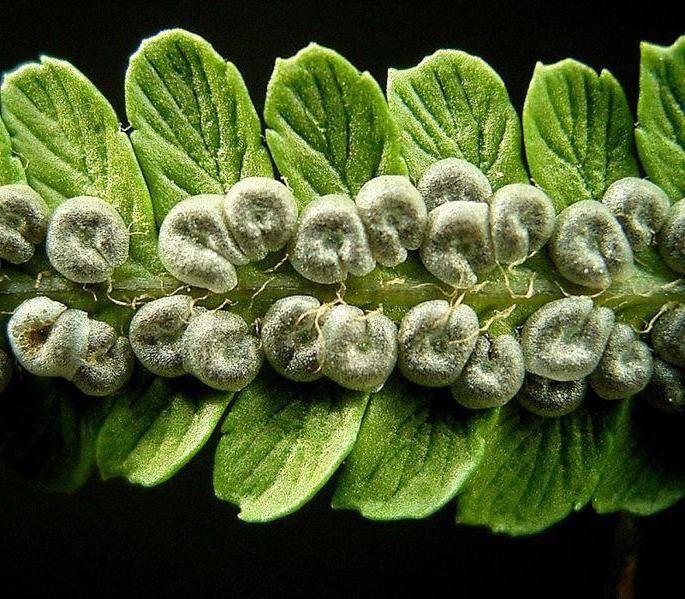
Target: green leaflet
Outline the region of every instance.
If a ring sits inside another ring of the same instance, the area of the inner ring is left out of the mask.
[[[119,476],[126,478],[129,482],[147,486],[153,486],[168,480],[202,448],[218,423],[232,397],[231,393],[215,391],[194,381],[141,376],[130,389],[118,396],[108,417],[101,428],[97,445],[97,462],[103,479]]]
[[[18,157],[14,155],[11,145],[9,134],[3,122],[0,119],[0,185],[5,185],[15,183],[25,183],[25,177],[24,170]]]
[[[301,385],[262,373],[261,377],[238,396],[222,427],[222,437],[215,456],[214,487],[218,498],[232,502],[240,507],[240,518],[247,521],[264,522],[288,515],[303,506],[331,477],[354,444],[367,402],[367,394],[345,390],[327,380]]]
[[[646,43],[641,44],[640,89],[638,105],[639,126],[636,130],[635,135],[640,159],[646,173],[653,181],[664,189],[674,201],[685,197],[685,36],[681,36],[671,47],[662,47]]]
[[[422,61],[418,66],[405,70],[389,70],[387,91],[391,114],[398,124],[402,134],[403,152],[412,180],[418,181],[426,168],[438,160],[450,157],[463,158],[479,167],[489,179],[494,189],[515,182],[528,183],[528,177],[522,162],[521,129],[518,115],[511,104],[504,84],[495,71],[481,59],[460,51],[441,50]]]
[[[68,382],[57,379],[40,379],[15,372],[13,382],[3,395],[0,416],[0,456],[28,479],[42,486],[56,491],[71,492],[82,486],[90,476],[94,462],[97,431],[110,406],[110,400],[83,396]]]
[[[282,176],[303,205],[320,195],[335,193],[355,195],[366,181],[376,176],[386,174],[406,174],[406,168],[400,154],[399,132],[390,117],[385,99],[378,85],[368,73],[362,73],[334,51],[312,44],[288,60],[278,59],[268,86],[264,114],[267,126],[266,139],[273,158]]]
[[[500,410],[500,417],[489,440],[484,458],[474,476],[468,483],[458,502],[457,522],[486,526],[496,532],[514,535],[523,535],[536,533],[561,520],[574,510],[579,510],[590,500],[602,470],[604,457],[611,444],[613,407],[592,397],[588,397],[586,405],[561,418],[541,418],[527,412],[514,401]]]
[[[260,122],[240,73],[232,63],[226,61],[202,38],[182,30],[169,30],[145,40],[131,58],[126,77],[126,114],[134,129],[131,139],[149,186],[158,225],[175,204],[188,196],[203,193],[225,193],[238,179],[249,176],[273,176],[270,159],[262,143]]]
[[[672,505],[685,496],[685,461],[682,450],[683,415],[664,414],[647,405],[645,396],[640,396],[628,402],[622,412],[614,447],[608,456],[603,474],[593,499],[593,507],[599,513],[626,511],[639,515],[649,515],[660,511]]]
[[[608,186],[614,181],[627,176],[637,176],[639,172],[633,149],[633,119],[623,91],[617,80],[605,69],[598,76],[592,69],[574,60],[567,59],[552,65],[537,64],[530,84],[523,111],[523,121],[526,155],[531,175],[536,183],[551,196],[559,211],[578,200],[592,199],[600,200]]]
[[[485,444],[484,437],[496,417],[496,411],[490,410],[474,415],[458,407],[452,398],[449,389],[431,389],[416,387],[397,374],[380,392],[372,396],[356,443],[348,459],[336,489],[332,504],[334,508],[355,509],[368,518],[383,520],[425,517],[435,512],[452,499],[467,478],[475,469],[482,456]]]
[[[155,273],[161,271],[156,249],[156,230],[150,197],[128,137],[122,131],[112,107],[87,78],[67,62],[43,56],[40,63],[28,64],[5,76],[1,90],[2,117],[11,137],[13,150],[23,159],[28,182],[53,208],[65,199],[80,195],[95,195],[113,204],[131,228],[131,254],[133,259]]]

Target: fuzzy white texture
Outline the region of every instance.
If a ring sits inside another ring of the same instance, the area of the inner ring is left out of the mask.
[[[34,256],[34,246],[44,240],[46,233],[49,214],[48,206],[39,194],[26,185],[20,184],[0,185],[0,258],[14,264],[18,264],[26,262]]]
[[[323,373],[341,386],[354,390],[375,392],[381,388],[394,369],[397,359],[397,328],[391,320],[382,314],[374,313],[365,314],[360,308],[347,305],[333,306],[326,316],[322,329],[326,353],[323,368]]]
[[[244,255],[252,261],[264,260],[268,253],[279,250],[286,245],[294,233],[297,222],[298,210],[297,203],[291,191],[283,184],[273,179],[264,177],[249,177],[241,180],[231,187],[225,197],[224,210],[228,226],[235,241]]]
[[[57,271],[68,279],[80,283],[101,283],[110,280],[114,269],[126,263],[129,253],[129,231],[122,218],[112,205],[99,198],[87,196],[79,196],[65,201],[57,207],[49,220],[46,243],[46,251],[51,264]]]
[[[672,205],[669,211],[665,222],[658,235],[658,244],[659,250],[665,262],[670,268],[679,273],[685,273],[685,198]]]
[[[651,340],[655,350],[661,359],[681,368],[685,367],[685,306],[681,305],[662,314],[655,323],[651,333]]]
[[[487,178],[478,167],[465,160],[456,158],[447,158],[436,162],[425,170],[418,184],[418,189],[422,196],[429,212],[446,202],[463,201],[485,202],[492,193],[492,188]]]
[[[129,329],[129,340],[134,353],[143,366],[155,374],[166,377],[175,377],[187,374],[183,365],[183,335],[192,318],[201,313],[204,309],[194,307],[192,297],[184,295],[175,295],[154,300],[142,306],[132,318]]]
[[[584,401],[587,390],[587,383],[585,379],[570,381],[556,381],[533,374],[527,373],[521,390],[517,397],[520,404],[529,411],[539,416],[548,417],[559,417],[570,413],[577,409]]]
[[[483,409],[503,406],[512,399],[520,389],[524,381],[525,371],[524,357],[520,344],[513,335],[502,335],[491,340],[485,336],[479,337],[475,347],[459,378],[451,387],[452,395],[458,403],[469,409]]]
[[[224,195],[196,195],[180,202],[169,211],[160,228],[158,243],[159,256],[164,266],[174,277],[187,284],[208,289],[216,293],[224,293],[234,288],[237,283],[236,265],[248,264],[249,259],[240,249],[229,228],[224,210]]]
[[[323,319],[319,300],[311,296],[296,295],[280,299],[273,304],[265,314],[261,329],[261,339],[266,358],[274,369],[288,379],[300,382],[314,381],[321,377],[324,353],[324,343],[319,329]]]
[[[602,356],[613,328],[615,316],[611,310],[605,307],[594,307],[592,299],[586,296],[575,296],[557,300],[547,303],[530,316],[523,327],[521,342],[525,358],[527,371],[558,381],[570,381],[582,379],[591,373],[597,366]]]
[[[115,330],[109,324],[96,320],[90,320],[88,347],[78,369],[71,380],[80,391],[87,395],[94,396],[107,396],[121,389],[128,381],[133,373],[134,363],[134,356],[127,338],[116,334]]]
[[[289,247],[290,261],[295,270],[309,280],[323,284],[330,284],[344,281],[349,273],[356,276],[362,276],[370,273],[375,267],[375,261],[372,256],[364,226],[354,203],[349,197],[342,195],[325,195],[311,202],[301,213],[297,229]]]
[[[519,184],[509,184],[499,189],[489,198],[490,210],[490,224],[492,241],[497,262],[508,264],[523,262],[531,253],[539,251],[549,240],[555,228],[556,211],[550,198],[541,190],[531,185]]]
[[[588,378],[590,385],[600,397],[611,400],[628,398],[642,391],[648,384],[652,376],[653,368],[653,361],[652,354],[647,344],[639,339],[631,327],[622,323],[616,323],[613,329],[602,357],[597,367]]]
[[[393,267],[405,261],[407,257],[407,250],[415,250],[420,247],[427,221],[427,209],[422,196],[406,177],[391,175],[374,177],[361,188],[355,199],[360,218],[364,224],[373,256],[378,263],[384,266]]]
[[[205,384],[215,389],[229,391],[237,391],[248,385],[257,375],[261,367],[263,356],[258,338],[250,333],[248,325],[240,316],[224,311],[207,311],[192,318],[185,331],[182,340],[184,369]]]
[[[612,183],[606,191],[601,201],[611,212],[621,225],[635,253],[651,245],[664,224],[671,205],[669,198],[663,190],[652,182],[636,177],[626,177]]]
[[[398,364],[401,371],[406,378],[417,384],[430,387],[439,387],[451,385],[457,380],[475,347],[478,339],[479,327],[478,317],[473,309],[466,305],[450,306],[445,300],[434,300],[421,303],[409,310],[401,321],[398,337]]]
[[[15,310],[7,325],[8,340],[16,358],[25,369],[36,376],[72,378],[81,364],[81,359],[86,353],[90,325],[87,314],[81,310],[69,309],[63,304],[43,296],[39,296],[25,301]]]
[[[550,255],[560,273],[571,282],[594,289],[604,289],[629,277],[633,270],[633,253],[630,243],[617,219],[603,203],[592,200],[583,200],[573,204],[558,214],[555,230],[549,242]]]
[[[474,285],[477,281],[477,275],[492,270],[495,266],[495,260],[490,233],[488,204],[483,202],[455,201],[443,204],[429,213],[428,223],[420,253],[423,263],[429,272],[442,281],[453,286],[463,288]]]

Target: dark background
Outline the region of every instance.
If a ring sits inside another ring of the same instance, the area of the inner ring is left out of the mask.
[[[0,465],[0,578],[4,590],[17,595],[33,592],[107,593],[214,594],[245,596],[346,595],[364,591],[383,596],[407,594],[413,586],[423,595],[486,596],[494,592],[529,596],[594,597],[612,593],[617,516],[598,517],[586,509],[540,536],[518,539],[496,536],[484,530],[453,526],[453,505],[424,522],[376,523],[329,509],[331,484],[309,506],[290,518],[263,526],[238,522],[233,508],[212,498],[211,466],[215,437],[194,461],[168,484],[152,490],[135,489],[121,482],[99,483],[94,480],[73,497],[38,491]],[[499,4],[475,0],[439,6],[427,2],[356,5],[350,3],[225,1],[216,6],[184,1],[165,7],[142,1],[78,4],[5,3],[0,13],[0,72],[45,53],[70,60],[93,81],[123,116],[123,83],[128,57],[143,39],[166,27],[180,26],[203,36],[242,71],[258,110],[262,110],[265,88],[276,56],[287,57],[311,41],[334,47],[360,68],[369,70],[384,87],[387,67],[410,67],[440,47],[464,49],[487,60],[505,80],[514,105],[520,110],[536,59],[550,63],[569,56],[614,73],[624,86],[633,108],[637,98],[640,39],[670,45],[685,29],[685,22],[658,1],[628,8],[628,3],[557,4],[546,2]],[[678,549],[685,530],[685,505],[639,522],[638,596],[657,596],[661,586],[669,596],[682,594],[682,550]]]

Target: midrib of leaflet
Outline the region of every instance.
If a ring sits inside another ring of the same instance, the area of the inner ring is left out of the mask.
[[[600,293],[570,284],[563,279],[536,274],[531,287],[530,281],[534,271],[524,265],[516,268],[513,274],[506,270],[497,273],[470,290],[453,290],[441,283],[426,283],[425,271],[404,274],[401,266],[396,269],[378,269],[364,278],[350,277],[344,286],[316,284],[290,271],[263,271],[248,267],[239,268],[238,286],[226,294],[214,294],[199,288],[189,288],[168,275],[155,276],[150,273],[113,281],[110,291],[107,285],[83,286],[70,282],[53,272],[43,274],[39,279],[28,273],[9,272],[8,278],[0,283],[0,311],[10,313],[22,302],[32,297],[44,295],[73,307],[93,312],[117,305],[141,306],[145,301],[177,293],[186,293],[201,299],[201,305],[212,308],[225,304],[226,309],[251,317],[262,315],[276,299],[293,295],[311,295],[323,302],[334,301],[339,295],[346,303],[368,309],[382,307],[389,317],[398,319],[410,308],[424,301],[435,299],[459,300],[484,313],[507,309],[515,303],[521,314],[528,314],[541,305],[569,294],[592,296],[597,305],[605,305],[617,311],[637,308],[646,315],[654,314],[668,302],[685,302],[685,283],[679,279],[671,280],[637,269],[631,278]]]

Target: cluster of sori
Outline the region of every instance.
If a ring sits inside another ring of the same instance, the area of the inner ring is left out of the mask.
[[[263,319],[260,340],[241,317],[229,312],[198,307],[190,296],[174,295],[148,302],[137,311],[130,324],[129,339],[117,335],[112,327],[45,297],[32,298],[19,306],[8,323],[8,340],[17,359],[26,370],[38,376],[60,376],[72,381],[84,394],[109,395],[122,387],[132,375],[133,353],[149,371],[168,378],[191,374],[214,389],[237,391],[249,384],[260,371],[263,353],[274,369],[286,378],[306,383],[324,376],[349,389],[371,392],[380,390],[396,366],[408,380],[425,387],[449,387],[456,401],[470,410],[500,407],[515,397],[527,410],[542,416],[562,416],[582,404],[589,386],[604,400],[624,399],[638,394],[651,382],[649,400],[664,411],[680,411],[685,405],[685,305],[668,309],[655,321],[651,337],[657,357],[629,326],[616,322],[612,310],[596,306],[589,296],[572,296],[547,303],[530,316],[520,331],[491,337],[481,327],[475,311],[468,305],[440,300],[426,301],[409,310],[398,327],[379,311],[366,312],[338,301],[324,305],[312,296],[290,296],[274,302]],[[0,385],[6,384],[12,372],[6,353],[0,352]]]
[[[534,393],[526,394],[525,385],[519,400],[531,410],[540,413],[536,407],[547,393],[564,391],[570,402],[574,395],[582,402],[586,382],[600,397],[610,400],[627,398],[637,394],[650,385],[646,398],[659,409],[669,412],[683,411],[685,405],[685,307],[677,306],[667,309],[654,323],[651,338],[653,350],[626,324],[614,322],[614,313],[606,307],[594,307],[589,297],[577,296],[550,302],[531,316],[523,328],[521,340],[528,371],[533,374]],[[552,383],[540,381],[541,377],[549,379]]]
[[[551,199],[539,189],[531,185],[519,184],[506,185],[493,193],[489,181],[479,169],[467,161],[452,158],[436,162],[426,170],[419,182],[418,187],[429,210],[428,221],[420,252],[423,263],[432,274],[442,281],[456,287],[469,287],[477,282],[478,275],[494,269],[497,264],[519,264],[538,251],[548,242],[554,230],[556,212]]]
[[[685,307],[668,308],[655,322],[651,336],[656,356],[628,325],[617,323],[611,309],[596,306],[589,296],[574,296],[547,303],[530,316],[520,331],[490,337],[471,306],[439,300],[421,303],[408,311],[398,327],[379,311],[365,312],[339,300],[323,304],[313,296],[292,296],[274,302],[262,321],[261,340],[238,314],[199,307],[189,295],[173,295],[146,303],[132,318],[128,338],[117,335],[111,326],[43,296],[22,303],[8,322],[8,341],[19,363],[36,376],[63,376],[89,395],[106,395],[118,390],[131,376],[134,353],[145,368],[160,376],[173,377],[190,374],[214,389],[238,391],[257,377],[264,354],[276,372],[302,383],[326,376],[345,388],[371,392],[380,389],[396,366],[409,381],[428,387],[450,387],[455,400],[471,409],[499,407],[514,398],[535,414],[553,417],[568,413],[581,404],[589,387],[606,400],[632,397],[652,382],[651,400],[666,411],[685,408]],[[437,278],[456,287],[474,285],[478,275],[500,264],[519,264],[548,244],[550,255],[560,273],[572,283],[599,290],[628,277],[636,254],[655,243],[671,269],[685,273],[685,199],[672,205],[660,189],[646,180],[625,177],[609,187],[602,201],[586,200],[575,203],[557,215],[549,197],[533,185],[512,184],[494,191],[477,166],[453,157],[431,165],[415,188],[405,176],[378,176],[364,185],[354,200],[342,195],[323,196],[310,203],[299,217],[295,198],[286,186],[270,178],[244,178],[224,195],[199,195],[176,204],[162,223],[159,238],[159,256],[170,273],[185,283],[222,293],[237,285],[236,266],[259,260],[286,246],[292,266],[306,278],[322,284],[341,282],[350,274],[364,276],[379,264],[392,267],[406,260],[408,250],[418,250],[425,265]],[[42,198],[26,185],[0,187],[0,259],[17,264],[31,259],[35,245],[46,239],[46,255],[57,272],[76,283],[105,283],[127,259],[130,232],[114,207],[98,198],[83,196],[64,201],[51,213]],[[0,390],[11,377],[11,359],[0,349]]]
[[[45,240],[46,254],[52,266],[67,279],[80,283],[101,283],[109,280],[114,270],[128,259],[129,231],[119,213],[108,203],[98,198],[86,196],[75,197],[64,202],[51,214],[46,202],[31,188],[22,184],[0,186],[0,259],[13,264],[24,264],[34,256],[35,246]],[[86,312],[70,309],[45,297],[38,297],[22,303],[8,323],[8,337],[17,360],[30,372],[39,376],[57,376],[69,379],[84,393],[98,396],[110,394],[120,388],[130,377],[133,359],[127,340],[116,335],[114,329],[105,323],[88,319]],[[12,374],[12,362],[4,351],[0,350],[0,392],[8,383]]]
[[[646,399],[662,411],[673,412],[685,410],[685,306],[669,307],[654,323],[651,335],[652,350],[628,325],[616,322],[613,312],[605,307],[594,307],[591,298],[584,296],[573,296],[548,303],[531,316],[523,327],[521,339],[527,374],[518,400],[533,412],[543,415],[558,415],[572,410],[582,401],[588,384],[599,397],[609,400],[623,399],[636,395],[650,385]]]
[[[634,263],[634,255],[657,243],[667,265],[677,272],[685,272],[685,200],[672,205],[668,197],[658,186],[644,179],[629,177],[618,180],[609,187],[601,201],[585,200],[574,203],[557,215],[552,201],[543,191],[531,185],[513,184],[504,186],[493,193],[487,179],[476,166],[460,159],[445,159],[429,166],[417,186],[429,211],[426,229],[421,246],[421,257],[426,268],[440,280],[457,287],[471,286],[477,282],[477,275],[491,271],[497,264],[519,264],[548,244],[550,256],[562,276],[575,284],[594,289],[604,289],[629,277]]]
[[[606,289],[614,283],[627,279],[631,274],[634,262],[634,255],[657,243],[666,263],[678,272],[685,272],[685,206],[680,202],[672,206],[668,197],[659,187],[644,179],[629,177],[614,182],[606,191],[601,201],[585,200],[574,203],[558,215],[555,229],[549,244],[550,255],[561,275],[573,283],[595,289]]]
[[[685,349],[685,306],[668,311],[656,323],[652,337],[658,357],[653,359],[651,348],[628,325],[615,322],[614,312],[605,307],[597,307],[589,296],[575,296],[552,301],[531,315],[520,332],[491,337],[483,333],[476,312],[467,305],[438,300],[423,302],[408,311],[397,330],[392,321],[377,312],[363,313],[360,309],[346,305],[322,304],[312,296],[293,296],[277,301],[266,314],[261,331],[262,343],[267,360],[282,376],[297,381],[311,381],[326,375],[342,386],[355,390],[376,391],[383,385],[396,365],[405,377],[416,384],[429,387],[449,387],[456,401],[468,409],[482,409],[502,406],[515,397],[529,411],[542,416],[559,416],[570,413],[582,403],[590,386],[599,397],[609,400],[624,399],[636,395],[652,383],[651,401],[664,410],[675,411],[685,408],[684,386]]]
[[[86,395],[101,396],[109,395],[121,389],[132,375],[135,357],[152,373],[166,377],[175,377],[190,374],[214,389],[237,391],[251,382],[259,372],[262,362],[261,345],[242,318],[226,311],[210,310],[195,306],[192,298],[184,295],[174,295],[148,302],[136,312],[130,324],[129,337],[119,336],[108,323],[90,319],[84,311],[68,308],[61,303],[42,296],[26,300],[14,312],[8,323],[7,332],[10,346],[17,360],[28,372],[41,377],[62,377],[71,381]],[[12,364],[7,354],[0,349],[0,392],[4,389],[12,375]]]
[[[431,164],[415,187],[406,177],[387,175],[370,179],[354,198],[334,194],[322,196],[309,203],[298,217],[297,202],[286,186],[270,178],[254,177],[238,181],[225,195],[196,195],[176,205],[163,220],[159,238],[159,254],[167,270],[179,280],[220,294],[237,286],[236,266],[263,259],[268,253],[288,247],[288,257],[295,270],[309,280],[322,284],[342,283],[348,275],[365,276],[378,265],[393,267],[406,260],[408,250],[418,250],[427,271],[451,286],[462,288],[476,285],[479,275],[494,269],[497,264],[518,265],[548,244],[550,255],[561,275],[575,284],[601,290],[630,276],[635,253],[658,241],[666,263],[679,272],[685,271],[685,202],[672,206],[663,191],[648,181],[637,178],[623,178],[609,187],[602,201],[586,200],[573,204],[557,216],[552,200],[537,186],[522,184],[505,185],[494,192],[487,178],[476,166],[462,159],[450,158]]]
[[[40,195],[28,186],[19,184],[0,186],[0,259],[15,264],[25,263],[33,257],[36,245],[40,243],[45,239],[49,217],[49,210],[47,205]]]
[[[238,315],[222,310],[209,310],[196,306],[189,295],[173,295],[149,302],[138,310],[131,321],[129,332],[130,343],[135,354],[143,366],[155,374],[165,377],[175,377],[191,374],[210,387],[221,390],[236,391],[248,385],[257,375],[262,363],[262,352],[258,338],[251,334],[248,324]]]
[[[415,188],[408,179],[398,176],[379,176],[366,183],[354,199],[339,195],[323,196],[310,203],[303,211],[290,247],[289,257],[294,268],[306,278],[319,283],[333,283],[345,280],[347,273],[361,277],[371,272],[377,263],[391,268],[406,260],[408,250],[420,249],[420,256],[427,269],[440,280],[455,287],[467,287],[477,283],[477,275],[493,269],[497,263],[509,264],[522,262],[546,243],[554,231],[555,211],[551,200],[539,189],[530,185],[514,184],[506,186],[493,193],[489,181],[477,167],[463,159],[449,158],[437,162],[427,169]]]
[[[365,314],[360,308],[344,304],[340,305],[322,304],[313,296],[291,296],[275,302],[266,313],[261,330],[261,340],[267,359],[274,369],[289,379],[302,382],[314,381],[324,375],[346,388],[363,391],[376,391],[381,388],[394,369],[397,359],[397,328],[391,320],[377,311]]]
[[[134,358],[127,337],[119,336],[111,326],[104,322],[90,319],[85,311],[68,308],[63,304],[42,296],[24,301],[14,312],[8,323],[7,332],[9,343],[17,360],[28,372],[40,377],[62,377],[73,382],[84,394],[98,396],[108,395],[118,390],[129,380],[133,370]]]
[[[649,384],[653,370],[653,359],[650,349],[628,325],[616,323],[613,311],[608,308],[594,306],[592,299],[586,296],[574,296],[550,302],[539,309],[526,321],[521,334],[521,343],[527,374],[518,400],[533,413],[555,416],[571,412],[584,400],[588,384],[602,398],[610,400],[627,398],[640,392]]]
[[[269,252],[278,251],[287,245],[290,262],[302,276],[317,283],[328,284],[344,281],[348,274],[362,276],[372,271],[378,262],[387,266],[395,266],[406,259],[408,249],[419,249],[426,222],[426,208],[420,194],[407,178],[399,176],[382,176],[371,180],[361,189],[355,201],[344,195],[327,195],[316,199],[305,208],[299,219],[296,200],[286,186],[272,179],[257,177],[243,179],[230,188],[226,195],[202,195],[192,197],[177,204],[164,219],[159,234],[159,255],[167,270],[180,281],[218,293],[227,292],[238,284],[235,266],[264,259]]]
[[[47,256],[52,266],[67,279],[80,283],[101,283],[109,280],[115,268],[120,266],[128,259],[129,247],[129,231],[121,216],[110,204],[96,197],[82,196],[71,198],[60,204],[51,215],[47,205],[40,195],[26,185],[14,184],[0,187],[0,258],[14,264],[20,264],[29,261],[34,255],[35,245],[45,240]]]
[[[370,273],[376,266],[377,262],[385,266],[395,266],[407,259],[407,249],[418,249],[421,244],[427,218],[427,210],[421,194],[405,177],[388,175],[373,178],[362,187],[354,200],[344,195],[326,195],[312,201],[302,212],[295,234],[289,247],[290,264],[304,277],[317,283],[328,284],[344,281],[348,274],[363,276]]]
[[[187,284],[208,289],[216,293],[224,293],[234,288],[237,283],[236,267],[264,259],[268,253],[282,249],[290,239],[296,226],[298,212],[296,200],[288,188],[280,182],[264,177],[250,177],[240,181],[231,187],[226,195],[214,195],[208,194],[193,196],[177,204],[166,216],[160,229],[158,246],[160,258],[165,267],[174,277]]]
[[[573,283],[593,289],[603,289],[628,278],[634,263],[634,255],[657,242],[666,263],[676,272],[685,272],[685,200],[672,205],[661,189],[649,181],[633,177],[618,180],[609,187],[601,201],[585,200],[573,204],[557,215],[552,201],[543,191],[533,185],[519,184],[506,185],[493,192],[489,181],[477,167],[463,159],[449,158],[434,163],[426,170],[415,188],[405,177],[380,175],[364,185],[354,200],[342,195],[323,196],[310,203],[302,213],[289,248],[290,261],[296,270],[306,278],[323,284],[344,281],[348,273],[359,276],[370,273],[377,264],[393,267],[404,261],[408,250],[420,249],[420,256],[428,271],[443,282],[458,288],[470,287],[477,283],[479,275],[493,270],[497,264],[514,265],[522,263],[548,244],[550,255],[560,274]]]

